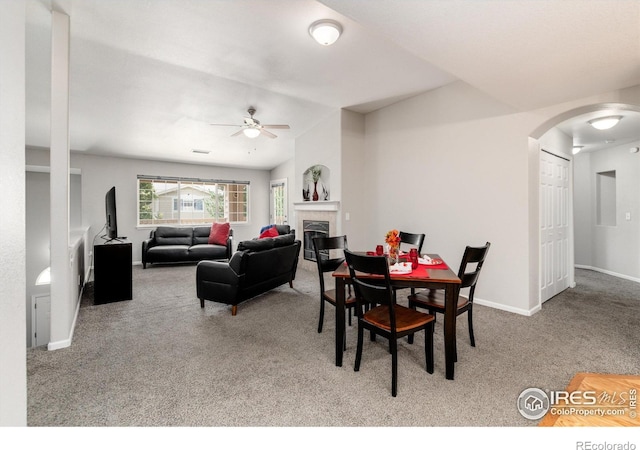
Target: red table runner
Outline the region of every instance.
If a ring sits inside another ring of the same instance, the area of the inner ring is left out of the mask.
[[[413,270],[408,273],[391,273],[392,277],[397,278],[399,277],[404,278],[429,278],[429,270],[446,270],[450,267],[445,263],[443,262],[439,264],[427,265],[419,264],[417,269]],[[408,261],[408,255],[401,255],[400,260],[403,261]],[[375,252],[367,252],[367,255],[373,256]],[[346,260],[343,264],[346,266]]]

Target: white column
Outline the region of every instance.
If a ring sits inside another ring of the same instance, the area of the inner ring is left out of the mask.
[[[51,86],[51,109],[50,176],[50,199],[51,215],[50,228],[51,287],[51,333],[49,349],[61,348],[70,345],[70,336],[74,312],[70,289],[69,221],[70,152],[69,123],[69,70],[70,48],[70,18],[65,14],[52,10]]]
[[[24,427],[27,423],[26,345],[26,311],[25,272],[26,268],[25,207],[25,15],[25,4],[23,0],[0,0],[0,188],[3,194],[2,206],[4,211],[0,215],[0,317],[0,427]]]

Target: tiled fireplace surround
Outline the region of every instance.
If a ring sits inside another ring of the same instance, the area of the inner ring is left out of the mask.
[[[296,238],[303,241],[304,237],[304,232],[303,221],[325,221],[329,223],[329,236],[336,235],[339,204],[337,201],[319,201],[317,202],[302,202],[294,204],[297,218],[296,229]],[[299,259],[298,266],[306,270],[317,271],[317,262],[304,259],[303,249]],[[331,257],[334,257],[332,253]]]

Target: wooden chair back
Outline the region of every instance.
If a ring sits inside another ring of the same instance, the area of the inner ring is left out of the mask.
[[[411,233],[400,231],[399,234],[401,245],[404,243],[409,245],[416,246],[419,254],[421,254],[425,238],[425,234],[419,234]]]
[[[469,294],[469,300],[473,302],[473,296],[478,279],[484,262],[488,253],[491,244],[488,241],[483,247],[475,247],[467,246],[463,255],[458,273],[458,276],[461,280],[461,288],[471,288]]]
[[[380,305],[388,306],[390,317],[391,331],[395,330],[395,298],[391,284],[388,262],[385,256],[367,256],[355,253],[345,250],[345,255],[356,297],[357,307],[357,314],[360,319],[363,316],[364,312],[370,308]],[[374,275],[377,278],[363,277],[362,274]]]
[[[324,279],[323,273],[332,272],[340,266],[345,260],[343,256],[331,258],[330,250],[342,250],[347,249],[347,238],[345,234],[341,236],[325,237],[317,237],[313,238],[313,242],[317,265],[320,280],[321,292],[325,292]]]

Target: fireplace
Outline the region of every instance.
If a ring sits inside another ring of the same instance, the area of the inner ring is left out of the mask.
[[[338,235],[341,231],[337,224],[340,201],[306,201],[304,202],[295,202],[294,205],[296,213],[296,234],[302,242],[300,259],[299,260],[299,268],[304,270],[317,271],[317,264],[315,258],[315,254],[312,240],[316,233],[325,237]],[[307,230],[310,223],[315,225]],[[317,226],[323,222],[322,228]],[[334,257],[331,250],[330,257]]]
[[[330,226],[329,221],[313,220],[303,220],[303,255],[305,260],[316,261],[316,257],[313,242],[313,238],[318,237],[328,237],[329,235]],[[321,251],[321,255],[322,259],[328,259],[329,255],[328,251]]]

